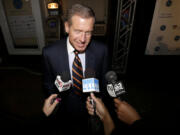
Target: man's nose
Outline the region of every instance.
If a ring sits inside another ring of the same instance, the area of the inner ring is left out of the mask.
[[[84,33],[82,33],[80,39],[81,42],[85,42],[86,38],[86,34]]]

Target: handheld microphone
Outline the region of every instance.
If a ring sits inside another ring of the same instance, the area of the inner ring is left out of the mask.
[[[95,71],[93,69],[89,68],[87,68],[85,72],[85,79],[82,80],[83,88],[83,92],[86,93],[92,93],[101,91],[99,89],[99,81],[95,76]],[[93,135],[100,134],[103,132],[103,126],[102,122],[99,117],[98,115],[97,117],[96,110],[96,105],[94,101],[91,97],[90,95],[90,102],[92,105],[94,109],[94,115],[90,116],[89,120],[89,124],[88,125],[91,133],[89,133]]]
[[[88,93],[99,92],[99,80],[95,78],[95,73],[92,69],[88,68],[87,68],[85,72],[85,79],[82,80],[83,87],[82,85],[83,89],[83,93]],[[96,111],[95,105],[96,107],[95,103],[91,97],[90,96],[90,101],[94,108],[94,115],[95,113],[95,109]]]
[[[66,77],[67,79],[67,75],[65,75],[65,72],[63,72],[62,77],[62,79],[60,75],[57,75],[55,82],[54,82],[59,91],[59,92],[63,92],[64,91],[69,90],[72,85],[72,81],[71,80],[64,82],[63,81],[63,80],[67,80]]]
[[[87,93],[98,92],[99,92],[99,80],[95,78],[87,78],[89,79],[84,79],[82,80],[83,86],[83,92],[85,93],[89,92]],[[91,97],[90,96],[90,101],[94,108],[95,111],[95,103]]]
[[[120,98],[118,99],[123,100],[122,97],[123,94],[126,93],[124,86],[122,82],[123,81],[117,81],[117,76],[115,72],[114,71],[110,71],[106,73],[105,77],[108,83],[107,86],[107,90],[110,96],[114,98],[115,97]]]
[[[70,79],[69,81],[70,75],[68,71],[65,71],[61,73],[61,76],[59,75],[58,74],[54,83],[60,93],[65,91],[69,90],[72,85],[72,81]],[[55,100],[57,100],[61,101],[62,99],[61,100],[62,94],[61,97],[59,93],[58,96],[56,98],[52,99],[51,104],[53,104]],[[56,114],[60,104],[58,104],[55,108],[52,113],[52,115]]]
[[[95,77],[95,73],[92,69],[88,68],[87,68],[85,72],[85,77],[86,78],[82,79],[83,88],[83,92],[85,93],[90,92],[88,93],[95,92],[99,92],[99,80]]]
[[[58,74],[54,83],[57,88],[59,91],[59,92],[63,92],[69,90],[72,85],[72,81],[67,79],[69,78],[69,72],[64,72],[66,71],[62,72],[62,75],[61,76],[59,75]],[[56,98],[54,99],[53,99],[51,103],[53,103],[57,98]],[[61,101],[60,95],[58,95],[58,98],[60,98]]]
[[[83,87],[83,91],[84,93],[88,92],[92,93],[90,92],[99,92],[99,80],[95,78],[87,78],[82,80]]]

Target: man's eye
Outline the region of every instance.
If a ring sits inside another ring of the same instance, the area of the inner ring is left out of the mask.
[[[78,34],[82,31],[75,30],[77,31],[74,31]]]
[[[86,35],[90,36],[92,33],[93,32],[86,32]]]

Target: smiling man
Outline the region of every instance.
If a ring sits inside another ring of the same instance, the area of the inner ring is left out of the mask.
[[[75,49],[81,53],[85,51],[91,39],[93,29],[95,20],[93,17],[87,18],[82,18],[82,17],[78,15],[74,15],[71,19],[72,23],[73,22],[72,24],[68,22],[65,23],[65,29],[66,31],[69,35],[69,39],[70,43],[74,48]]]
[[[108,56],[107,47],[103,44],[99,42],[92,40],[92,35],[95,22],[95,15],[92,9],[86,6],[80,4],[74,4],[71,9],[68,10],[67,18],[64,24],[66,33],[68,34],[67,38],[58,41],[54,43],[43,48],[43,63],[44,73],[43,84],[45,93],[47,97],[55,93],[59,95],[62,99],[57,108],[59,109],[53,113],[56,121],[50,124],[57,123],[52,130],[54,130],[58,128],[61,134],[70,134],[71,131],[75,135],[88,134],[88,114],[86,108],[86,99],[87,95],[82,92],[82,79],[86,77],[85,74],[87,75],[86,71],[92,71],[91,75],[94,74],[91,77],[98,79],[100,84],[100,96],[104,97],[106,90],[102,88],[105,83],[105,79],[104,77],[108,69]],[[71,88],[67,91],[60,93],[54,84],[57,75],[61,75],[62,81],[72,80],[73,84]]]

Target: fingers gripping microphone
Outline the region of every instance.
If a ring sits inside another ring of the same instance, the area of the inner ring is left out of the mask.
[[[117,81],[117,76],[115,72],[114,71],[110,71],[106,73],[105,77],[108,83],[107,86],[107,90],[110,96],[112,97],[116,97],[120,99],[121,101],[122,99],[122,94],[126,93],[123,83],[121,81]]]
[[[88,93],[89,93],[99,92],[99,80],[95,78],[95,71],[89,68],[87,68],[85,72],[85,79],[82,80],[83,86],[83,92]],[[96,105],[93,99],[90,96],[90,102],[93,106],[94,110],[94,115],[90,116],[89,120],[89,124],[88,125],[90,130],[90,134],[94,135],[103,134],[104,129],[103,126],[103,125],[99,117],[97,116],[96,111]]]

